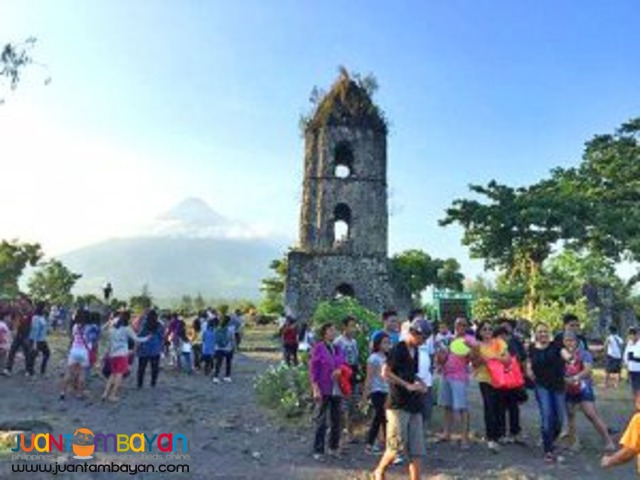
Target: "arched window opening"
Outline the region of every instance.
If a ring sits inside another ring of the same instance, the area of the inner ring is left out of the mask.
[[[334,175],[339,178],[349,178],[353,173],[353,152],[348,142],[341,142],[336,147],[334,153],[334,163],[335,167],[334,171]]]
[[[340,298],[349,297],[353,298],[355,297],[355,293],[354,289],[352,285],[345,283],[343,283],[336,287],[335,294],[335,298]]]
[[[344,243],[350,238],[351,215],[351,211],[347,204],[341,203],[336,206],[334,210],[334,245],[339,245]]]

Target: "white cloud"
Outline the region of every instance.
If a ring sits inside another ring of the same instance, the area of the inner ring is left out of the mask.
[[[20,105],[7,103],[0,108],[0,168],[3,180],[0,184],[0,238],[19,238],[25,241],[37,241],[43,244],[47,254],[53,254],[129,230],[133,224],[165,207],[163,200],[170,194],[171,186],[162,184],[159,172],[155,171],[150,161],[108,144],[103,139],[70,132],[53,119],[48,118],[24,101]]]

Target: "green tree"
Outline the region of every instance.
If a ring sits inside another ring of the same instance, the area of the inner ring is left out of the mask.
[[[486,268],[505,271],[511,277],[521,279],[527,286],[526,300],[528,308],[528,317],[531,318],[536,303],[539,299],[538,287],[540,280],[542,264],[550,254],[552,247],[562,236],[558,227],[562,213],[556,201],[545,184],[539,184],[528,187],[514,188],[499,184],[492,180],[485,186],[471,184],[470,189],[473,193],[484,197],[484,203],[474,199],[456,199],[446,213],[446,217],[439,222],[443,226],[457,223],[464,228],[463,244],[470,247],[472,257],[484,259]]]
[[[444,260],[432,258],[428,253],[417,249],[411,249],[393,255],[391,259],[392,274],[396,280],[405,286],[412,296],[412,300],[415,305],[421,305],[421,294],[428,286],[433,285],[439,288],[449,288],[458,291],[462,290],[463,274],[459,272],[460,266],[456,260],[451,258]]]
[[[436,288],[443,289],[448,289],[458,291],[462,291],[463,289],[464,276],[460,271],[460,265],[458,261],[452,258],[441,260],[438,259],[434,260],[437,267],[436,276],[435,280],[433,284]]]
[[[70,270],[61,262],[55,258],[41,264],[39,270],[36,271],[28,283],[29,293],[34,299],[44,301],[50,304],[65,305],[71,305],[73,301],[73,296],[71,292],[77,281],[83,275],[75,273]]]
[[[0,298],[14,298],[19,292],[18,282],[24,270],[28,266],[35,266],[44,255],[39,244],[22,243],[17,240],[7,241],[3,239],[0,243]]]
[[[492,296],[482,296],[474,300],[472,307],[472,314],[474,319],[483,320],[492,320],[498,317],[500,312],[496,302]]]
[[[586,286],[597,287],[610,287],[621,296],[626,298],[629,293],[626,287],[615,272],[615,266],[611,260],[595,253],[584,253],[580,254],[572,250],[567,249],[549,259],[544,266],[544,274],[540,286],[541,298],[547,301],[560,301],[573,304],[584,297],[584,290]]]
[[[260,304],[260,310],[266,314],[278,314],[284,311],[284,297],[285,283],[287,274],[288,264],[287,256],[285,255],[280,259],[276,259],[271,262],[269,267],[274,273],[274,275],[263,279],[260,289],[263,293],[263,297]]]
[[[640,212],[637,206],[640,202],[640,117],[623,124],[612,134],[597,135],[586,144],[581,163],[575,168],[554,170],[548,184],[550,190],[559,198],[564,195],[573,207],[573,215],[568,219],[574,222],[573,228],[564,230],[564,237],[571,245],[587,249],[615,261],[623,260],[640,261]],[[632,283],[637,282],[640,276],[632,278]]]
[[[356,318],[360,327],[356,335],[356,339],[360,353],[361,371],[366,371],[366,359],[368,358],[369,342],[370,336],[372,332],[382,327],[382,322],[377,315],[360,304],[356,299],[349,297],[340,297],[342,298],[319,302],[312,317],[312,323],[315,331],[317,332],[320,326],[327,323],[333,323],[338,331],[341,327],[341,321],[348,316],[352,316]]]

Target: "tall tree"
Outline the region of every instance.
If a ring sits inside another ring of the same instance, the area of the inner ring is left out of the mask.
[[[22,243],[17,240],[8,241],[4,240],[0,244],[0,298],[14,298],[19,292],[18,280],[27,266],[35,266],[44,255],[39,244]]]
[[[284,297],[285,283],[287,274],[288,264],[287,256],[285,255],[280,259],[276,259],[271,262],[269,267],[274,273],[274,275],[263,279],[260,289],[263,293],[263,298],[260,306],[262,311],[269,314],[278,314],[284,311]]]
[[[68,306],[72,304],[73,300],[72,290],[77,281],[82,275],[75,273],[70,270],[61,262],[55,258],[41,264],[39,270],[36,271],[28,283],[29,293],[34,299],[44,301],[50,304],[64,305]]]
[[[633,261],[640,261],[640,209],[637,208],[640,202],[640,117],[623,124],[612,134],[597,135],[586,144],[582,160],[579,166],[575,168],[554,170],[548,185],[556,195],[569,197],[574,210],[574,226],[562,236],[572,244],[596,252],[615,261],[625,259]],[[632,278],[632,283],[636,283],[640,276]]]
[[[448,288],[456,290],[462,290],[464,276],[459,270],[461,265],[453,258],[444,260],[433,258],[427,253],[418,249],[411,249],[393,255],[391,261],[392,273],[395,279],[405,286],[411,294],[413,302],[417,305],[421,305],[421,294],[428,286],[432,285],[438,288]]]
[[[446,211],[446,217],[439,222],[443,226],[458,223],[464,228],[463,244],[470,247],[472,257],[484,259],[486,268],[491,269],[504,270],[510,277],[523,279],[527,287],[526,300],[530,318],[539,298],[537,289],[540,281],[541,268],[544,261],[550,255],[553,244],[561,238],[560,221],[562,214],[561,207],[550,194],[546,185],[539,184],[528,187],[513,188],[491,180],[486,186],[476,185],[469,186],[471,191],[484,197],[484,202],[473,199],[457,199]]]

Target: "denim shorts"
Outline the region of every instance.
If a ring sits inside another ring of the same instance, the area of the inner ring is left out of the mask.
[[[581,388],[579,393],[571,393],[567,392],[565,397],[567,403],[578,404],[582,402],[595,402],[595,393],[593,385],[591,382],[581,382]]]
[[[443,378],[440,383],[438,403],[440,406],[447,407],[457,411],[463,411],[468,409],[468,387],[469,383],[467,381],[455,380],[448,380]]]

